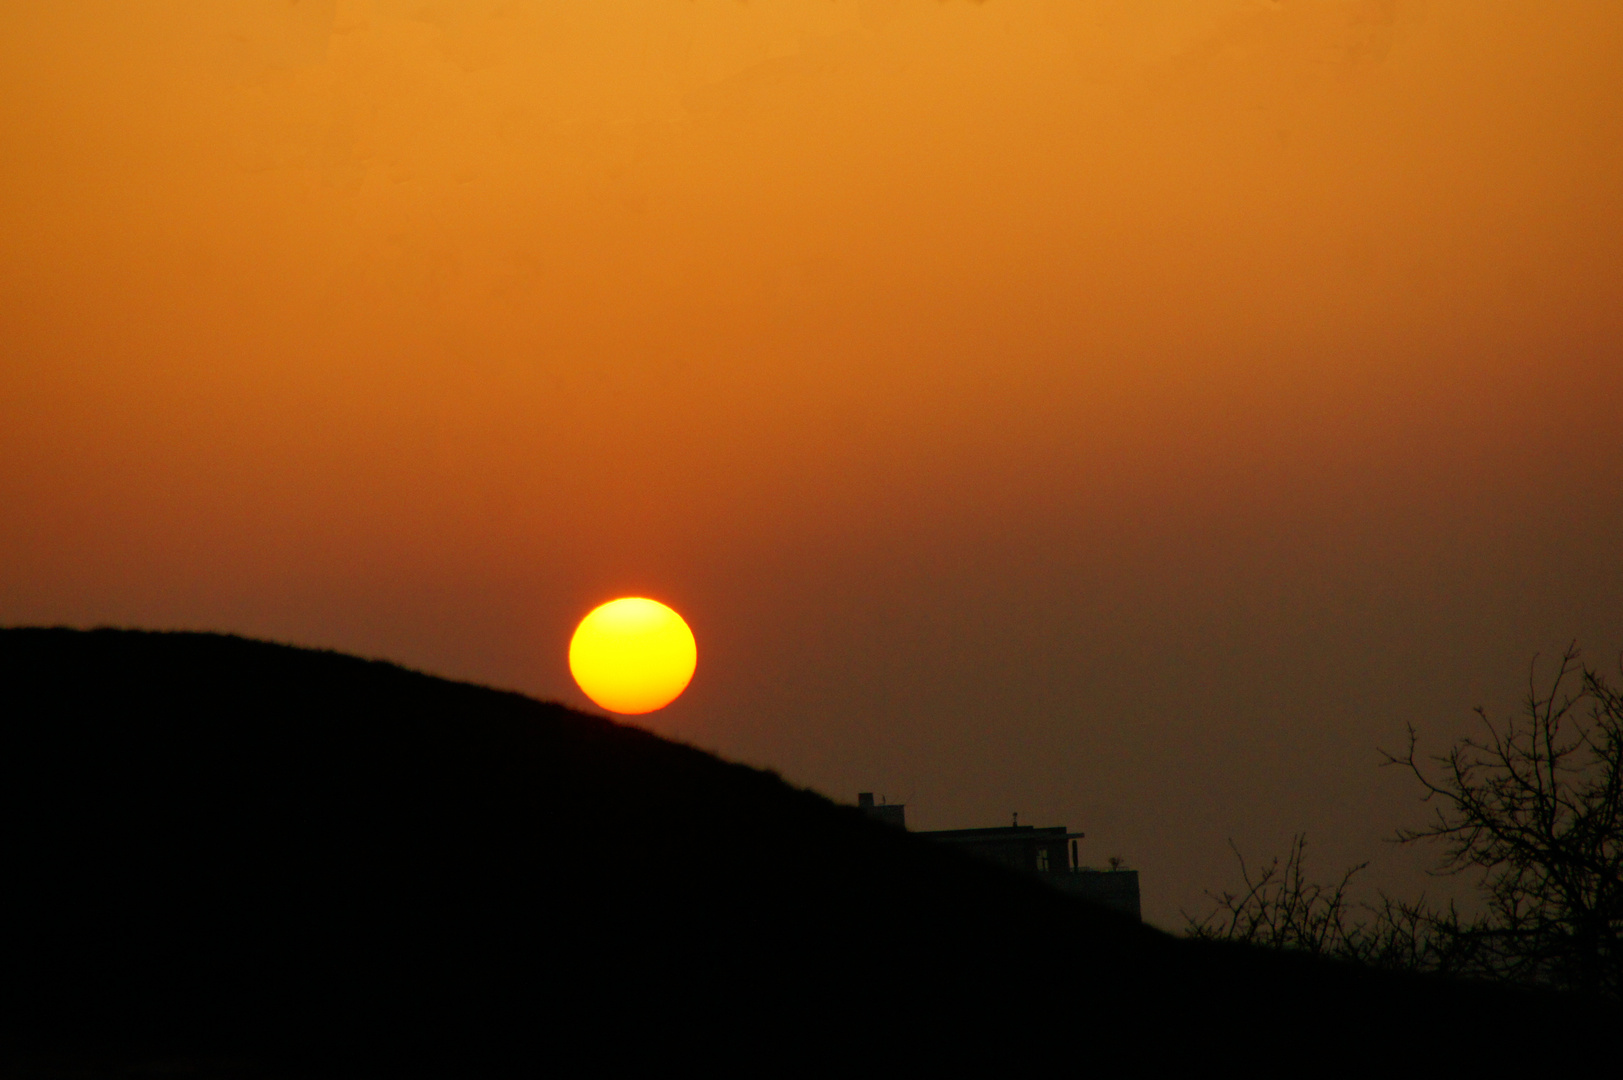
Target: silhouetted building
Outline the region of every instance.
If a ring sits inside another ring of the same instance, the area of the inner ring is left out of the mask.
[[[882,803],[876,804],[872,793],[863,792],[858,794],[858,805],[865,813],[885,823],[905,829],[905,804],[890,805]]]
[[[1008,827],[929,831],[915,834],[952,845],[980,858],[1032,874],[1063,891],[1141,918],[1138,871],[1115,868],[1101,869],[1083,866],[1079,859],[1078,843],[1086,834],[1069,832],[1065,826],[1041,827],[1020,825],[1016,822]],[[859,793],[857,806],[870,816],[905,830],[905,804],[875,804],[873,793]]]

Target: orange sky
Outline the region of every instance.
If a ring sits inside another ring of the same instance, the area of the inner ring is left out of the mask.
[[[1228,873],[1227,836],[1260,853],[1306,827],[1326,863],[1377,855],[1379,836],[1415,812],[1399,779],[1371,767],[1408,718],[1446,737],[1476,702],[1511,703],[1530,656],[1579,637],[1597,660],[1623,645],[1623,5],[1382,0],[340,0],[55,0],[0,12],[0,620],[201,627],[348,649],[580,703],[563,652],[576,618],[612,595],[646,592],[682,609],[700,638],[700,671],[686,697],[647,724],[848,799],[860,787],[907,798],[923,826],[1066,822],[1144,871],[1147,914],[1167,925]]]

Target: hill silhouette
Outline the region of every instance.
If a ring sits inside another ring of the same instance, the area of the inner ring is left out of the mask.
[[[1140,1056],[1252,1054],[1284,1046],[1339,1047],[1338,1061],[1431,1047],[1459,1063],[1445,1033],[1486,1028],[1509,1009],[1520,1023],[1563,1033],[1547,1055],[1578,1048],[1615,1018],[1601,1006],[1563,998],[1360,970],[1260,950],[1179,940],[886,826],[778,778],[614,722],[523,697],[337,654],[205,634],[14,629],[0,631],[0,1071],[7,1075],[127,1075],[133,1061],[170,1061],[169,1072],[196,1075],[518,1075],[585,1058],[608,1065],[682,1060],[815,1073],[878,1065],[944,1066],[976,1056],[1013,1063],[1090,1056],[1111,1047]]]

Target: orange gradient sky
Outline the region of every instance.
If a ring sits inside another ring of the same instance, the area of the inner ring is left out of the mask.
[[[581,704],[564,652],[578,618],[615,595],[655,596],[689,618],[706,661],[686,695],[646,724],[848,800],[860,788],[904,798],[923,827],[1065,822],[1143,871],[1147,916],[1167,926],[1231,873],[1227,837],[1260,855],[1307,828],[1325,872],[1366,856],[1402,887],[1416,864],[1378,839],[1419,812],[1401,779],[1372,767],[1410,719],[1440,740],[1460,731],[1472,704],[1512,705],[1531,656],[1577,638],[1602,662],[1623,643],[1623,4],[1407,0],[56,0],[0,12],[0,623],[204,627],[340,648]]]

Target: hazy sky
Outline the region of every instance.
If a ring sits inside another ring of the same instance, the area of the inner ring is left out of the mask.
[[[906,800],[919,827],[1062,823],[1087,832],[1086,860],[1120,854],[1143,873],[1146,916],[1166,926],[1232,875],[1226,839],[1262,855],[1305,828],[1320,870],[1374,856],[1377,882],[1412,891],[1426,883],[1379,838],[1422,813],[1411,787],[1374,763],[1413,720],[1439,749],[1479,704],[1511,708],[1533,657],[1575,638],[1615,673],[1623,616],[1623,4],[1364,0],[53,0],[0,10],[0,622],[204,628],[332,647],[584,705],[564,662],[573,623],[603,599],[644,593],[682,610],[699,637],[699,674],[682,700],[638,722],[849,801],[860,788]]]

